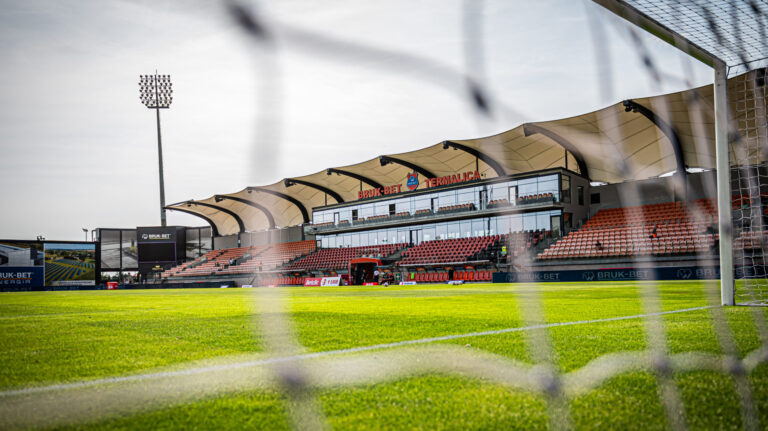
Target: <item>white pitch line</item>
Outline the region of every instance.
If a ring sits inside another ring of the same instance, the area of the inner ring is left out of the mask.
[[[652,316],[667,315],[714,308],[716,306],[702,306],[661,312],[608,318],[544,324],[528,326],[441,336],[373,345],[309,353],[280,357],[269,358],[226,364],[195,368],[184,370],[142,374],[129,376],[104,378],[86,381],[4,391],[0,391],[0,397],[5,397],[88,387],[106,384],[140,381],[179,376],[195,375],[215,371],[228,371],[248,367],[304,360],[329,356],[361,352],[458,339],[510,333],[539,329],[628,320]]]

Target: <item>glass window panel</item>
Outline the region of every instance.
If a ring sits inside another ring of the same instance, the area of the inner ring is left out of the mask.
[[[461,205],[464,204],[475,203],[476,208],[478,205],[478,198],[473,190],[471,189],[466,191],[462,191],[458,193],[457,204]]]
[[[398,213],[407,212],[412,213],[410,199],[405,198],[407,199],[399,199],[395,201],[396,209],[396,213]]]
[[[344,209],[338,209],[340,220],[343,220],[352,221],[352,212],[351,208],[346,208]],[[329,221],[333,221],[332,215],[329,217],[331,217]]]
[[[537,218],[535,214],[524,214],[523,217],[523,230],[527,231],[536,229]]]
[[[436,231],[435,227],[429,227],[423,229],[423,241],[430,241],[435,239]]]
[[[522,197],[523,196],[530,196],[538,193],[537,178],[531,179],[526,179],[518,181],[518,195]]]
[[[367,218],[373,216],[374,214],[373,204],[367,204],[361,206],[359,214],[358,213],[358,218]]]
[[[571,203],[571,196],[570,189],[571,191],[570,181],[570,177],[566,175],[561,175],[561,190],[562,202]]]
[[[496,218],[497,224],[497,233],[501,234],[505,234],[510,232],[510,217],[508,216],[501,216]]]
[[[550,227],[550,214],[547,212],[543,212],[541,213],[537,213],[537,229],[551,230]]]
[[[458,222],[454,222],[452,223],[448,223],[447,226],[448,238],[459,238],[460,236],[460,226]]]
[[[440,192],[437,197],[438,197],[438,201],[439,207],[444,207],[454,205],[456,205],[456,191],[447,191],[445,192]]]
[[[199,228],[187,228],[186,231],[185,258],[191,260],[197,258],[199,255]],[[125,241],[122,243],[125,244]]]
[[[523,225],[522,216],[520,215],[512,215],[514,216],[510,216],[510,232],[519,232],[523,230]]]
[[[116,230],[112,231],[104,230],[100,231],[101,248],[100,253],[102,269],[120,269],[120,264],[121,245],[120,240],[120,231]]]
[[[412,206],[413,212],[423,209],[430,209],[430,200],[428,196],[421,196],[417,198],[414,198],[412,202]]]
[[[471,221],[472,225],[472,234],[476,237],[485,235],[485,228],[487,224],[485,219],[475,219]]]
[[[405,229],[398,229],[397,234],[398,239],[397,243],[409,243],[410,239],[409,230]]]
[[[380,230],[376,232],[378,244],[386,244],[388,243],[387,238],[387,231],[385,230]]]
[[[551,193],[554,195],[558,192],[557,181],[557,175],[552,175],[550,176],[546,176],[539,179],[538,188],[538,193]]]
[[[397,234],[397,230],[395,229],[388,229],[386,232],[387,238],[387,242],[391,244],[395,244],[398,243],[397,238],[398,240]]]
[[[508,191],[508,186],[504,183],[499,184],[495,184],[491,186],[490,191],[490,195],[489,199],[492,200],[505,199],[509,199],[507,189]]]
[[[122,230],[122,242],[121,246],[122,268],[138,268],[136,240],[136,236],[137,234],[135,229],[129,230]],[[203,250],[203,253],[210,251],[210,227],[206,229],[209,246],[208,250]]]
[[[472,235],[472,225],[471,221],[467,220],[468,221],[460,221],[460,237],[465,238],[471,237]]]
[[[436,225],[436,238],[439,239],[446,239],[448,238],[447,234],[448,234],[447,224],[443,223],[441,223]]]
[[[385,201],[374,204],[374,215],[389,215],[389,206],[390,202],[388,201]]]

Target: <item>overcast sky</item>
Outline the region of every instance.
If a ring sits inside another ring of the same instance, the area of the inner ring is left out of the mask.
[[[139,103],[138,75],[158,71],[172,76],[174,93],[172,109],[161,111],[167,203],[197,199],[361,161],[383,154],[409,151],[445,140],[481,137],[510,129],[526,121],[541,121],[581,114],[623,99],[676,91],[713,82],[710,68],[682,57],[675,49],[649,36],[641,36],[656,65],[667,74],[661,86],[652,83],[622,22],[589,1],[480,1],[471,13],[479,15],[483,33],[471,53],[485,60],[471,72],[481,75],[493,99],[494,115],[489,120],[477,117],[460,79],[434,76],[428,65],[438,63],[460,75],[466,70],[461,1],[281,1],[253,3],[276,42],[268,48],[257,43],[234,24],[222,3],[205,1],[136,1],[28,0],[3,2],[0,16],[0,238],[29,239],[41,234],[52,240],[83,240],[83,228],[159,225],[156,129],[154,113]],[[376,54],[357,53],[344,49],[327,52],[306,34],[378,48]],[[203,225],[202,219],[169,211],[168,224]],[[388,53],[405,53],[419,61],[403,62],[401,56]],[[596,46],[593,39],[596,30],[603,35]],[[692,71],[683,79],[684,66]]]

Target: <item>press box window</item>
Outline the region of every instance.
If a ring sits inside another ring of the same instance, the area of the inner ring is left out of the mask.
[[[571,202],[571,190],[570,177],[562,174],[561,179],[561,194],[562,202],[569,203]]]

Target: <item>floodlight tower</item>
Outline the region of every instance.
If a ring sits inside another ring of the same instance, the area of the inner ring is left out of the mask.
[[[158,75],[156,70],[155,75],[140,75],[140,99],[145,106],[150,109],[155,109],[156,113],[158,151],[159,171],[160,203],[161,226],[166,227],[166,221],[164,183],[163,164],[161,138],[160,119],[160,109],[168,109],[172,101],[172,87],[170,75]]]

